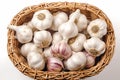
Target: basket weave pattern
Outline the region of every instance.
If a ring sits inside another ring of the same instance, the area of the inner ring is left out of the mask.
[[[62,11],[67,12],[68,15],[72,12],[76,10],[76,9],[80,9],[81,11],[81,13],[85,14],[89,20],[94,20],[92,19],[100,18],[105,20],[108,26],[107,31],[108,31],[106,37],[105,35],[104,40],[106,44],[106,50],[104,55],[102,55],[102,56],[95,66],[91,67],[91,68],[80,71],[59,72],[55,72],[41,71],[30,68],[27,63],[25,58],[21,56],[20,51],[21,44],[15,39],[15,31],[11,30],[8,30],[8,45],[7,43],[8,55],[9,57],[15,66],[20,71],[24,74],[37,80],[52,79],[79,79],[96,75],[97,74],[103,70],[106,65],[108,65],[112,57],[114,52],[115,42],[114,29],[113,31],[112,25],[110,21],[106,15],[101,10],[96,7],[85,3],[81,3],[65,2],[56,2],[52,3],[44,3],[39,5],[35,5],[30,7],[28,7],[19,12],[13,19],[11,22],[11,24],[16,25],[20,25],[26,22],[30,21],[35,11],[42,9],[47,9],[51,11],[53,13],[58,11]]]

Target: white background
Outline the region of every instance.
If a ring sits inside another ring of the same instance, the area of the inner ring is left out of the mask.
[[[24,75],[15,68],[12,63],[8,57],[7,50],[7,26],[10,22],[15,14],[16,14],[22,9],[25,7],[32,5],[38,4],[42,2],[52,2],[52,0],[20,0],[0,0],[0,38],[1,36],[0,41],[0,80],[34,80]],[[120,8],[119,0],[66,0],[67,1],[82,2],[88,3],[94,5],[103,10],[104,14],[105,12],[106,14],[112,22],[114,28],[116,39],[116,44],[115,53],[110,63],[100,74],[93,77],[88,78],[85,80],[120,80],[120,48]],[[56,1],[60,1],[60,0],[55,0]],[[66,1],[65,0],[61,0],[62,1]]]

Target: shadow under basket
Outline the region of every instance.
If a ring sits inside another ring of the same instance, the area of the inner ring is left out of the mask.
[[[115,39],[113,27],[110,20],[109,19],[104,13],[104,12],[96,7],[89,4],[84,3],[68,2],[54,2],[50,3],[43,3],[39,5],[35,5],[33,6],[27,7],[19,12],[12,20],[10,24],[16,25],[20,25],[26,22],[30,21],[34,13],[35,12],[39,10],[46,9],[50,10],[51,14],[52,13],[59,11],[63,11],[67,13],[69,16],[69,14],[77,9],[80,9],[81,11],[81,13],[85,14],[88,19],[89,20],[93,20],[97,18],[104,19],[106,22],[108,27],[107,28],[107,33],[104,39],[106,46],[106,50],[104,54],[98,58],[96,62],[97,62],[94,66],[88,69],[84,69],[80,71],[70,71],[54,72],[42,71],[33,69],[29,67],[26,60],[20,53],[20,49],[21,45],[15,38],[15,31],[11,30],[8,30],[8,44],[7,42],[8,55],[11,60],[15,66],[20,71],[24,74],[37,80],[54,79],[62,80],[63,79],[80,79],[88,77],[93,76],[101,72],[109,63],[113,55],[114,51],[115,43]]]

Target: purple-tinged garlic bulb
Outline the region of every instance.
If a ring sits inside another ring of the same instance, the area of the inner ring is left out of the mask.
[[[54,57],[50,57],[48,58],[47,67],[48,71],[52,71],[59,72],[64,68],[63,65],[62,61],[58,58]]]
[[[53,44],[51,48],[51,53],[52,51],[53,56],[58,57],[62,59],[66,59],[70,57],[72,54],[72,52],[70,47],[63,39],[62,41],[56,44]]]

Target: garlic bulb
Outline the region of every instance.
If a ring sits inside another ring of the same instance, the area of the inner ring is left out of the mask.
[[[31,29],[32,28],[27,27],[29,26],[23,25],[19,26],[9,25],[8,28],[13,30],[16,31],[16,36],[17,40],[21,43],[26,43],[31,41],[32,39],[33,33]]]
[[[27,57],[27,60],[30,67],[36,69],[43,70],[45,66],[45,61],[42,55],[37,52],[30,52]]]
[[[43,53],[45,57],[53,57],[53,55],[51,51],[51,47],[46,47],[48,48],[45,48]]]
[[[94,57],[88,53],[86,52],[83,53],[85,54],[87,59],[86,66],[84,67],[89,68],[93,66],[94,66],[95,62],[95,57]]]
[[[48,71],[53,71],[60,72],[62,70],[63,66],[63,65],[62,61],[58,58],[53,57],[49,57],[48,59],[47,66]]]
[[[106,46],[104,42],[105,41],[103,41],[96,37],[93,37],[89,39],[84,42],[84,47],[87,52],[94,56],[99,56],[105,52]]]
[[[21,53],[24,57],[27,57],[28,53],[34,51],[41,53],[42,53],[42,49],[33,43],[27,43],[23,45],[22,46],[20,51]]]
[[[33,38],[34,43],[42,48],[48,47],[51,43],[52,41],[52,37],[50,32],[43,30],[42,31],[38,31],[34,32],[34,40]]]
[[[85,66],[87,60],[85,54],[82,52],[73,52],[73,55],[65,61],[64,62],[65,68],[68,70],[76,70],[83,69]]]
[[[61,41],[63,40],[63,38],[59,32],[55,32],[53,35],[53,39],[52,44],[56,44]]]
[[[87,28],[87,25],[88,21],[85,15],[80,13],[80,10],[78,8],[75,12],[71,13],[70,18],[75,16],[75,15],[79,17],[76,17],[75,22],[78,28],[79,33],[80,32]]]
[[[53,17],[53,24],[51,28],[52,30],[57,31],[60,25],[68,21],[68,15],[64,12],[57,12]]]
[[[39,29],[37,30],[42,30],[50,28],[52,24],[53,18],[52,14],[47,10],[40,10],[36,12],[34,13],[36,14],[34,14],[32,19],[31,22],[35,28]]]
[[[77,16],[76,15],[72,17],[69,19],[70,20],[64,23],[59,26],[58,31],[63,37],[64,40],[68,40],[70,38],[75,37],[78,33],[78,29],[75,23],[74,24],[75,19]]]
[[[87,21],[88,23],[86,16],[83,14],[81,14],[76,24],[77,24],[78,28],[79,33],[80,32],[86,29],[87,27]]]
[[[87,30],[91,37],[95,37],[102,38],[105,34],[106,36],[107,30],[107,25],[105,21],[101,19],[96,19],[92,21],[91,21],[89,25],[88,26]]]
[[[70,47],[64,40],[56,44],[53,44],[51,48],[51,53],[52,51],[53,56],[58,57],[61,59],[65,59],[69,58],[72,54],[72,52]]]
[[[73,51],[78,52],[82,50],[83,48],[83,44],[86,40],[86,36],[83,34],[79,33],[76,37],[70,40],[69,43],[70,46]]]

